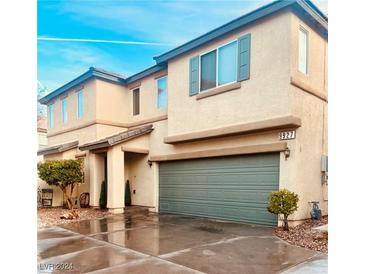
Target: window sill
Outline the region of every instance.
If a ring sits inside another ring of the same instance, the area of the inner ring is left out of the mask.
[[[234,82],[236,83],[229,84],[224,86],[218,87],[208,91],[200,93],[196,96],[196,100],[198,100],[212,96],[216,95],[233,90],[240,89],[241,87],[241,82]]]

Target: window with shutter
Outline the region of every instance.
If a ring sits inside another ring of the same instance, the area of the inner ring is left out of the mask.
[[[250,54],[251,34],[248,34],[210,51],[199,56],[196,56],[190,59],[190,84],[189,95],[191,96],[216,87],[230,84],[235,82],[249,79],[250,73]]]
[[[195,56],[190,59],[189,70],[189,96],[191,96],[195,95],[199,93],[199,56]]]
[[[238,74],[237,77],[238,81],[248,80],[250,76],[250,56],[251,38],[251,34],[248,34],[238,39],[238,55],[237,70]]]

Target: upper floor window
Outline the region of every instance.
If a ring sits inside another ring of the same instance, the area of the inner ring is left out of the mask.
[[[301,28],[300,27],[299,34],[299,50],[298,67],[299,71],[305,74],[309,73],[308,72],[308,33],[305,29]]]
[[[200,61],[201,65],[200,72],[200,91],[202,91],[216,87],[222,85],[234,82],[237,80],[237,41],[233,41],[214,50],[200,56]]]
[[[84,115],[84,94],[83,90],[82,90],[77,93],[77,115],[78,119],[82,118]]]
[[[64,124],[67,123],[68,118],[67,103],[67,98],[63,98],[65,99],[62,99],[62,120]]]
[[[49,115],[49,127],[52,128],[54,127],[54,104],[50,105],[49,105],[48,109]]]
[[[140,113],[140,91],[138,87],[137,89],[133,90],[133,115],[139,115]]]
[[[157,105],[158,109],[167,107],[167,77],[162,77],[157,80],[158,93],[157,100]]]

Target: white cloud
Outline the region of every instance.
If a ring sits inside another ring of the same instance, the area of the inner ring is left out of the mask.
[[[71,15],[72,18],[80,23],[111,31],[120,35],[125,36],[131,35],[141,41],[150,41],[158,43],[178,45],[186,42],[244,14],[272,1],[269,0],[260,0],[258,1],[172,1],[164,2],[160,1],[148,2],[121,2],[109,1],[106,3],[95,1],[91,1],[86,4],[82,2],[62,2],[57,8],[59,13]]]
[[[327,15],[328,13],[328,0],[312,0],[312,1],[323,13]]]
[[[78,42],[97,43],[117,44],[137,45],[161,46],[171,46],[171,44],[161,43],[150,42],[132,41],[109,40],[93,39],[72,38],[67,38],[47,37],[39,37],[36,39],[43,41],[54,41],[73,42]]]
[[[127,42],[132,35],[136,42],[141,41],[146,41],[153,43],[176,46],[186,42],[238,17],[269,3],[274,2],[271,0],[239,1],[230,0],[232,1],[155,1],[151,2],[143,1],[108,1],[107,3],[100,1],[76,2],[62,2],[57,8],[58,12],[70,15],[72,18],[80,23],[111,31],[122,37],[128,37]],[[327,14],[327,0],[314,0],[313,2]]]
[[[54,90],[69,81],[83,73],[91,66],[100,67],[109,70],[115,71],[128,76],[130,72],[124,69],[129,67],[122,60],[97,47],[88,44],[63,42],[51,43],[43,41],[39,41],[38,50],[38,58],[39,60],[38,73],[41,77],[39,80],[50,90]]]

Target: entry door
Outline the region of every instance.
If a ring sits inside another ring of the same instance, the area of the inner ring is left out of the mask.
[[[273,154],[263,154],[240,156],[236,156],[166,162],[160,162],[159,182],[160,212],[207,217],[249,223],[273,226],[277,226],[277,217],[267,211],[267,206],[268,194],[279,189],[279,153]]]

